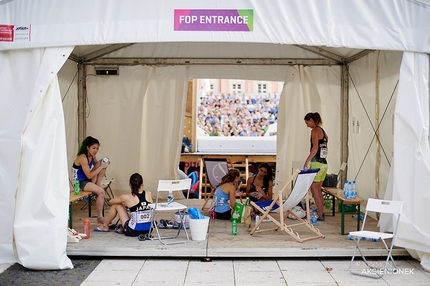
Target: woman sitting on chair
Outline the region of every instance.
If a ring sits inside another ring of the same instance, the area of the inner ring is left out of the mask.
[[[229,220],[231,217],[231,211],[234,207],[236,200],[236,196],[240,196],[240,192],[237,190],[238,184],[240,180],[240,174],[239,170],[235,169],[230,169],[227,174],[222,177],[221,182],[217,185],[214,196],[214,201],[215,205],[214,210],[216,214],[217,219]]]
[[[97,195],[96,203],[97,217],[97,221],[100,223],[104,223],[103,212],[105,191],[100,185],[105,173],[106,169],[110,163],[109,161],[97,161],[96,154],[98,153],[100,144],[98,140],[90,136],[84,139],[81,145],[76,158],[72,166],[76,173],[77,179],[79,180],[80,188],[85,191],[89,191]]]
[[[143,179],[141,175],[137,173],[131,175],[129,183],[131,188],[131,193],[121,195],[110,200],[111,207],[102,226],[95,229],[96,232],[109,232],[109,228],[108,226],[118,214],[122,227],[118,226],[115,232],[119,233],[123,233],[128,236],[138,236],[141,234],[146,234],[150,232],[152,220],[151,213],[148,205],[153,202],[151,192],[143,190]],[[126,207],[130,210],[130,216],[127,211]]]
[[[258,173],[251,177],[249,177],[247,181],[246,192],[247,197],[249,197],[251,201],[263,201],[272,200],[272,192],[273,182],[272,169],[268,163],[261,163],[258,168]]]

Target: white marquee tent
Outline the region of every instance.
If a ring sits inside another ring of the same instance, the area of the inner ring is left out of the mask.
[[[101,141],[100,157],[107,156],[113,161],[107,172],[116,177],[117,190],[126,191],[128,176],[137,171],[144,175],[146,189],[152,190],[159,178],[175,178],[178,165],[188,78],[231,78],[284,81],[278,121],[277,164],[276,185],[281,185],[288,178],[293,162],[305,160],[308,150],[309,131],[303,123],[303,115],[311,110],[321,112],[330,140],[329,171],[336,173],[342,160],[348,160],[348,179],[357,179],[361,196],[404,200],[405,206],[397,243],[421,260],[424,268],[430,270],[430,225],[423,219],[430,197],[424,186],[430,185],[429,100],[430,8],[428,1],[381,0],[329,1],[312,0],[270,1],[245,0],[204,3],[200,1],[136,1],[119,2],[111,0],[63,1],[36,0],[32,1],[4,0],[0,3],[0,82],[1,113],[0,162],[0,214],[3,230],[0,239],[0,262],[18,262],[26,267],[36,269],[61,269],[73,267],[66,255],[66,232],[69,189],[68,180],[71,161],[83,136],[92,135]],[[97,76],[94,69],[101,66],[119,67],[119,76]],[[390,220],[386,218],[380,222],[383,229],[391,230]]]

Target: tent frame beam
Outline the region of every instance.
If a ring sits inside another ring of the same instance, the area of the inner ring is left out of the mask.
[[[308,51],[312,52],[319,55],[336,62],[339,64],[344,62],[346,61],[345,58],[342,57],[336,54],[329,51],[323,49],[323,48],[315,46],[308,46],[294,45]]]
[[[85,63],[89,65],[111,65],[123,66],[146,65],[287,65],[294,66],[292,65],[319,66],[330,66],[341,64],[330,60],[320,59],[258,59],[240,58],[232,59],[210,58],[102,58]]]

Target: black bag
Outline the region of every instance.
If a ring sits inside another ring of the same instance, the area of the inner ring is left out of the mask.
[[[338,175],[336,174],[327,174],[324,181],[323,182],[322,186],[325,187],[336,187],[338,182]]]

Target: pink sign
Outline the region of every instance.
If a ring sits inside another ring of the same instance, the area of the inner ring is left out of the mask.
[[[253,10],[220,10],[216,9],[212,10],[204,9],[174,9],[174,30],[177,31],[248,31],[253,31]]]

